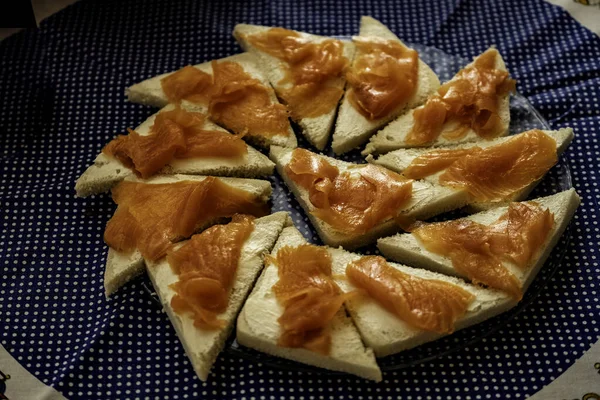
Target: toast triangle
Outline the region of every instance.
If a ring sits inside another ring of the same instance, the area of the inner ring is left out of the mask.
[[[537,203],[544,208],[548,208],[554,215],[555,223],[545,243],[534,257],[527,268],[521,269],[509,263],[503,263],[515,276],[521,284],[523,293],[525,292],[548,257],[568,225],[580,203],[580,198],[574,188],[556,194],[531,200]],[[406,233],[380,239],[377,244],[378,248],[385,257],[398,262],[449,275],[469,279],[462,275],[454,268],[450,259],[431,252],[425,249],[414,235],[410,233]],[[467,219],[486,225],[493,223],[507,211],[507,207],[499,207],[468,216]]]
[[[261,33],[268,31],[271,27],[243,24],[239,24],[234,27],[233,35],[243,49],[248,52],[255,54],[261,59],[261,65],[266,75],[281,99],[281,88],[278,83],[285,77],[285,71],[280,60],[260,50],[253,46],[245,39],[245,35],[251,35]],[[331,111],[318,117],[304,118],[295,121],[300,127],[303,134],[310,143],[319,150],[323,150],[327,144],[334,124],[337,111],[337,106]],[[304,39],[316,42],[320,42],[332,38],[296,31]],[[350,61],[354,53],[354,45],[348,41],[342,41],[344,45],[343,55]],[[345,79],[341,76],[332,84],[343,90],[345,83]],[[291,84],[285,85],[286,90]]]
[[[366,346],[371,347],[377,357],[382,357],[415,347],[421,344],[432,341],[446,335],[423,330],[410,325],[387,310],[376,301],[368,296],[355,296],[345,301],[345,305],[353,321],[357,327]],[[454,331],[474,325],[508,310],[518,303],[508,295],[500,291],[492,289],[486,289],[467,283],[460,279],[421,269],[412,268],[407,266],[388,262],[390,266],[402,272],[419,278],[439,280],[459,286],[476,297],[469,305],[464,316],[456,321]],[[348,264],[364,256],[348,252],[340,248],[328,248],[332,261],[332,266],[338,286],[346,293],[358,289],[345,277]]]
[[[217,157],[199,157],[184,159],[174,159],[157,174],[163,175],[180,174],[193,175],[228,176],[247,178],[265,177],[273,174],[274,164],[264,155],[252,147],[248,145],[248,153],[242,159],[232,159]],[[83,197],[108,191],[126,177],[135,174],[132,170],[123,165],[120,161],[101,152],[96,158],[91,166],[86,169],[76,182],[76,192],[78,197]],[[165,107],[138,126],[134,131],[143,136],[151,134],[151,129],[157,114],[174,109],[174,105],[170,104]],[[203,129],[227,132],[222,128],[207,120]]]
[[[454,129],[454,126],[448,123],[444,128],[441,135],[434,141],[420,146],[411,145],[406,142],[406,138],[414,125],[413,110],[408,111],[401,115],[372,137],[362,153],[364,155],[375,153],[376,154],[381,154],[401,148],[417,147],[438,146],[478,141],[484,141],[474,131],[469,129],[465,135],[459,139],[451,140],[443,137],[443,132]],[[510,95],[507,94],[499,98],[498,109],[500,118],[502,122],[502,132],[499,136],[504,136],[508,133],[510,121]],[[506,71],[506,66],[501,54],[498,51],[498,57],[496,57],[496,69]],[[465,67],[473,65],[474,61]],[[475,60],[480,56],[476,56]]]
[[[142,104],[160,108],[165,107],[169,101],[161,86],[161,80],[176,71],[168,72],[145,80],[131,86],[126,89],[126,96],[130,102]],[[227,61],[236,63],[242,66],[245,72],[253,78],[258,80],[269,90],[272,103],[278,103],[278,99],[272,90],[268,81],[257,64],[257,60],[254,55],[247,53],[241,53],[221,59],[215,61],[222,62]],[[267,148],[272,144],[289,147],[297,147],[297,141],[293,129],[289,125],[287,136],[283,135],[274,135],[269,137],[254,135],[250,131],[247,137],[249,141],[258,146]],[[208,114],[208,108],[206,105],[193,103],[183,100],[182,105],[187,109]],[[211,61],[196,65],[194,67],[204,72],[212,75],[212,70]],[[222,127],[227,129],[227,125]]]
[[[104,275],[104,280],[105,294],[108,297],[130,280],[140,274],[144,271],[144,261],[140,252],[136,249],[129,253],[121,252],[115,250],[109,247],[107,257]],[[234,187],[247,191],[266,203],[271,195],[272,191],[271,184],[267,181],[263,180],[236,178],[219,178],[225,183]],[[173,183],[183,181],[203,181],[207,176],[196,176],[180,175],[160,176],[160,175],[146,180],[140,180],[131,175],[125,179],[129,181],[142,182],[149,184],[154,184]],[[227,218],[218,218],[197,227],[196,232],[197,233],[215,224],[225,222]]]
[[[182,315],[175,312],[171,306],[171,300],[176,292],[169,286],[178,281],[178,276],[174,273],[165,257],[156,262],[146,261],[148,274],[164,308],[174,328],[197,375],[202,381],[206,381],[211,368],[234,327],[235,320],[256,279],[263,268],[264,262],[264,255],[269,253],[273,247],[287,220],[288,214],[284,212],[279,212],[254,220],[254,229],[243,245],[234,284],[231,289],[227,309],[217,317],[221,320],[226,321],[226,326],[218,330],[203,330],[195,327],[193,318],[188,315]]]
[[[285,167],[291,159],[293,150],[275,146],[271,147],[270,158],[274,161],[278,172],[305,212],[322,241],[329,246],[336,247],[340,246],[351,250],[374,242],[377,238],[389,235],[399,231],[400,227],[393,219],[389,219],[376,226],[366,234],[348,234],[337,230],[312,214],[314,208],[309,200],[308,191],[297,185],[289,177],[285,171]],[[409,203],[399,211],[400,215],[410,219],[426,219],[442,213],[462,207],[467,204],[468,198],[467,193],[425,181],[413,181],[413,190],[412,197]],[[355,170],[368,164],[355,164],[335,159],[330,157],[318,155],[331,164],[337,167],[341,173],[351,169]]]
[[[280,328],[277,320],[283,311],[283,307],[279,304],[272,291],[272,286],[279,280],[276,265],[267,265],[246,302],[239,315],[237,323],[237,339],[240,344],[273,355],[315,366],[331,370],[350,373],[370,380],[381,381],[381,372],[377,364],[372,350],[364,346],[358,331],[342,308],[331,322],[331,335],[332,341],[330,355],[324,355],[301,348],[287,348],[278,346],[277,342],[280,335]],[[275,257],[278,250],[285,246],[297,247],[307,242],[295,227],[288,227],[283,230],[271,254]]]
[[[416,158],[429,152],[441,149],[466,149],[474,147],[486,148],[504,143],[521,134],[497,138],[489,141],[473,142],[450,146],[441,146],[435,149],[427,148],[410,148],[397,150],[387,153],[376,158],[371,155],[367,156],[367,162],[379,165],[399,173],[402,173],[411,163]],[[475,212],[481,211],[495,207],[505,205],[513,201],[520,201],[526,198],[529,194],[543,178],[543,177],[533,182],[521,190],[516,192],[503,202],[479,202],[472,200],[469,201],[468,207]],[[559,156],[563,153],[574,138],[573,129],[569,128],[563,128],[556,131],[542,131],[556,142],[557,154]],[[444,171],[441,171],[423,179],[437,185],[439,177]]]
[[[340,106],[333,135],[332,148],[336,154],[342,154],[362,145],[380,128],[407,110],[414,108],[424,103],[429,95],[435,92],[441,86],[437,75],[419,57],[418,64],[418,75],[417,86],[413,95],[404,106],[398,107],[385,117],[373,120],[366,117],[355,108],[349,101],[348,94],[351,88],[346,84],[346,92]],[[361,17],[359,38],[375,38],[398,42],[403,45],[405,44],[382,23],[372,17],[365,16]]]

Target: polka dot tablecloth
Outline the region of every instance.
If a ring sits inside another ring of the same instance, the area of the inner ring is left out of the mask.
[[[541,1],[373,2],[357,4],[338,1],[176,1],[133,1],[81,1],[45,21],[39,30],[21,32],[0,43],[0,153],[0,343],[30,372],[71,399],[170,398],[275,398],[434,399],[525,398],[554,380],[599,338],[598,195],[600,115],[600,38],[578,25],[564,10]],[[275,369],[225,354],[219,358],[207,383],[198,381],[167,318],[154,304],[138,280],[133,282],[109,301],[103,295],[102,275],[106,252],[102,239],[103,227],[115,208],[108,195],[77,200],[73,183],[109,139],[144,120],[153,111],[125,101],[124,88],[142,79],[186,65],[229,55],[240,51],[229,33],[237,22],[282,26],[327,35],[351,35],[356,33],[360,15],[373,15],[406,41],[434,46],[452,54],[470,58],[495,43],[504,56],[520,90],[555,128],[572,126],[577,136],[567,153],[574,185],[584,200],[573,222],[573,237],[559,271],[529,307],[490,336],[458,352],[410,368],[384,374],[384,382],[377,384],[350,377]]]

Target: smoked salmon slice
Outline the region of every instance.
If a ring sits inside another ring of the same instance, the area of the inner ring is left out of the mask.
[[[499,98],[515,90],[515,81],[509,78],[508,72],[494,68],[498,54],[497,49],[489,49],[477,58],[472,65],[462,70],[451,80],[441,86],[436,94],[427,101],[424,106],[414,111],[413,116],[415,123],[407,137],[406,142],[413,145],[421,145],[432,142],[439,137],[446,123],[453,122],[457,124],[457,128],[450,132],[446,132],[444,136],[449,139],[458,139],[462,137],[471,129],[479,136],[486,139],[495,138],[503,132],[503,126],[499,111]]]
[[[218,178],[208,177],[201,181],[183,181],[165,184],[149,184],[140,182],[122,181],[112,191],[113,200],[118,206],[116,212],[107,224],[104,236],[105,242],[116,251],[128,252],[138,248],[144,258],[154,261],[164,256],[172,245],[172,241],[189,237],[200,227],[221,218],[227,218],[239,213],[260,217],[268,214],[268,206],[249,192],[228,185]]]
[[[554,216],[548,209],[544,209],[532,201],[527,203],[511,203],[506,213],[490,225],[484,225],[468,219],[462,219],[437,223],[423,224],[412,231],[426,249],[434,253],[450,258],[453,266],[458,272],[465,275],[475,283],[480,283],[507,292],[517,299],[522,299],[521,284],[515,276],[502,262],[510,262],[521,268],[527,268],[542,247],[554,225]]]
[[[476,298],[471,293],[456,285],[438,280],[420,278],[403,272],[390,266],[384,258],[379,256],[365,256],[349,264],[346,268],[346,275],[351,283],[358,288],[363,290],[383,307],[408,324],[419,329],[445,334],[451,334],[454,330],[455,322],[465,314],[468,306]]]
[[[389,170],[369,164],[354,171],[341,173],[338,168],[332,165],[322,157],[303,149],[294,149],[291,160],[285,167],[285,171],[292,180],[309,192],[309,200],[315,208],[312,213],[338,230],[350,233],[365,233],[378,224],[397,215],[398,210],[409,201],[412,195],[412,182],[398,174]]]
[[[141,178],[148,178],[157,173],[174,159],[221,157],[226,158],[235,158],[244,157],[248,151],[247,146],[239,135],[233,135],[223,131],[204,130],[205,117],[202,113],[189,112],[177,106],[175,109],[158,113],[148,135],[144,136],[130,130],[129,135],[121,135],[104,147],[103,152],[108,155],[116,158],[127,167],[131,169]]]
[[[225,312],[229,303],[230,290],[234,282],[240,258],[242,247],[254,228],[253,218],[246,215],[235,215],[231,223],[224,225],[216,225],[199,234],[192,236],[190,240],[176,250],[167,252],[167,260],[172,270],[180,279],[170,287],[177,293],[171,298],[171,306],[176,313],[183,314],[190,314],[194,320],[194,326],[200,329],[222,329],[226,322],[217,318],[219,314]]]
[[[273,287],[273,291],[284,308],[284,312],[278,320],[283,331],[277,345],[285,347],[302,347],[325,355],[329,354],[331,343],[331,334],[329,330],[329,324],[350,294],[343,294],[332,277],[331,264],[331,257],[325,248],[307,244],[296,247],[287,246],[280,249],[275,257],[269,257],[268,262],[272,263],[278,267],[279,280]]]

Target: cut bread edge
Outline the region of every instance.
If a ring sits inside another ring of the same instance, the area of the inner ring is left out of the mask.
[[[537,203],[544,208],[549,208],[554,215],[555,222],[548,238],[531,262],[529,267],[523,270],[509,263],[503,263],[516,277],[521,284],[523,293],[525,292],[555,247],[574,215],[580,203],[580,197],[573,188],[553,195],[529,200]],[[410,233],[404,233],[378,240],[377,247],[386,258],[402,263],[452,276],[460,277],[468,280],[468,278],[455,270],[450,259],[426,250],[415,236]],[[464,218],[486,225],[493,223],[508,209],[506,205],[474,214]]]
[[[262,153],[248,145],[247,147],[248,153],[242,158],[236,158],[232,159],[220,157],[198,157],[183,159],[174,159],[157,173],[157,175],[172,175],[176,174],[193,175],[227,176],[245,178],[267,177],[273,174],[274,164]],[[117,184],[128,176],[135,175],[133,171],[125,166],[117,159],[100,152],[92,165],[87,168],[77,180],[75,186],[77,197],[84,197],[108,191]],[[157,113],[152,115],[134,130],[142,136],[149,135],[157,114],[175,109],[175,105],[167,105]],[[203,129],[226,132],[226,130],[207,120]]]
[[[289,348],[278,346],[277,342],[280,335],[280,328],[277,320],[283,311],[283,307],[279,304],[271,288],[278,280],[277,268],[273,265],[267,265],[264,269],[253,290],[239,315],[237,323],[237,341],[242,345],[276,356],[314,366],[331,370],[345,372],[378,382],[382,380],[381,372],[377,364],[372,350],[364,346],[358,331],[351,320],[346,314],[344,308],[339,311],[331,322],[331,334],[332,342],[330,354],[324,355],[301,348]],[[280,248],[287,246],[296,247],[307,242],[295,227],[288,227],[283,230],[271,254],[275,256]]]
[[[226,341],[233,329],[238,314],[255,281],[262,270],[264,263],[264,255],[270,252],[290,215],[285,212],[279,212],[254,220],[254,229],[243,245],[235,280],[229,295],[229,302],[226,310],[217,317],[226,322],[225,328],[217,330],[203,330],[195,327],[193,319],[187,314],[182,315],[175,312],[170,303],[175,294],[170,285],[178,281],[178,276],[174,274],[165,258],[155,262],[147,262],[147,271],[152,283],[169,318],[198,377],[203,381],[207,380],[212,366],[225,345]]]
[[[272,145],[270,155],[271,159],[275,162],[277,170],[289,189],[303,209],[323,242],[328,245],[334,247],[341,246],[350,250],[364,246],[374,242],[377,238],[389,235],[399,231],[400,227],[392,218],[381,223],[365,234],[349,234],[336,230],[328,224],[312,214],[314,208],[310,202],[307,191],[296,184],[289,177],[285,171],[285,166],[291,157],[292,150]],[[459,191],[422,181],[414,181],[412,197],[408,204],[403,209],[399,211],[400,215],[409,219],[426,219],[442,213],[463,207],[468,201],[468,194],[464,191]],[[359,165],[364,166],[368,164],[354,164],[324,156],[323,157],[333,165],[337,166],[341,172],[350,167],[355,168]]]
[[[177,71],[171,71],[145,80],[131,86],[126,89],[126,98],[131,102],[161,108],[166,106],[169,101],[161,87],[161,79],[162,79]],[[269,95],[273,103],[278,104],[279,102],[266,77],[259,66],[255,55],[246,52],[216,60],[218,62],[234,62],[241,65],[246,73],[263,84],[269,91]],[[260,137],[256,135],[249,135],[245,138],[250,142],[258,146],[267,148],[273,144],[288,147],[297,147],[297,139],[290,124],[287,136],[283,135],[277,135]],[[182,105],[193,111],[208,113],[208,107],[205,105],[192,103],[188,101],[182,101]],[[212,68],[211,61],[192,66],[208,74],[212,74]]]
[[[109,247],[107,257],[104,274],[104,281],[105,293],[107,298],[124,285],[144,271],[144,261],[141,253],[137,250],[127,253],[117,251]],[[263,180],[236,178],[228,178],[218,177],[225,183],[234,187],[247,191],[266,203],[272,194],[272,190],[270,182]],[[126,180],[151,184],[174,183],[182,181],[201,181],[207,178],[206,176],[174,175],[168,176],[156,176],[147,180],[141,180],[131,176],[127,177]],[[198,227],[194,233],[198,233],[207,228],[215,224],[227,222],[228,218],[216,218]]]
[[[104,271],[104,284],[105,296],[108,298],[116,292],[120,288],[144,272],[145,268],[144,260],[140,252],[136,249],[128,253],[117,251],[109,247],[107,254],[107,258]]]
[[[428,97],[440,87],[440,80],[430,67],[419,58],[418,63],[418,71],[417,86],[413,95],[404,106],[396,108],[387,116],[373,120],[367,118],[354,107],[348,98],[350,87],[346,84],[346,90],[339,108],[333,135],[332,148],[335,154],[343,154],[366,143],[377,130],[407,110],[414,108],[424,103]],[[401,40],[382,23],[372,17],[362,16],[359,36],[366,38],[370,37],[399,42],[406,46]]]
[[[369,142],[362,152],[363,155],[374,154],[381,154],[401,148],[440,146],[454,144],[486,141],[470,129],[465,136],[459,139],[451,140],[443,137],[444,131],[448,131],[453,129],[453,125],[447,124],[438,138],[432,142],[419,145],[413,145],[406,143],[405,139],[408,134],[414,125],[413,113],[416,109],[412,109],[399,116],[381,130],[371,137]],[[510,117],[510,93],[500,97],[498,106],[500,118],[502,122],[502,128],[501,132],[497,137],[505,136],[509,133]],[[497,69],[506,71],[506,66],[501,54],[499,52],[495,63]],[[472,62],[463,68],[471,66]]]
[[[416,158],[431,151],[442,149],[467,149],[475,146],[485,148],[501,144],[521,134],[516,134],[487,141],[467,143],[451,146],[445,146],[437,148],[409,148],[396,150],[380,156],[376,158],[372,155],[368,155],[366,159],[367,162],[382,166],[398,173],[402,173],[411,163]],[[500,206],[504,206],[513,201],[520,201],[526,198],[529,194],[539,183],[543,178],[543,176],[516,192],[507,199],[503,201],[485,202],[480,202],[470,199],[467,206],[469,211],[477,212]],[[556,142],[558,157],[562,154],[573,140],[574,134],[572,128],[564,128],[554,131],[550,131],[546,130],[542,131]],[[441,171],[423,179],[436,185],[439,177],[444,171]],[[452,189],[458,191],[464,191],[464,189]]]
[[[250,44],[243,36],[250,35],[266,32],[273,27],[243,24],[239,24],[234,27],[233,35],[243,50],[256,55],[262,61],[260,65],[275,91],[280,99],[282,98],[279,83],[284,77],[286,73],[282,61],[258,49]],[[295,121],[301,129],[303,135],[309,142],[313,146],[319,150],[323,150],[326,146],[331,135],[335,122],[339,104],[331,111],[318,117],[306,118],[302,118]],[[344,47],[343,55],[351,62],[354,54],[354,45],[349,41],[342,40]],[[332,38],[323,36],[315,35],[304,32],[296,31],[305,39],[318,42]],[[335,81],[335,86],[344,89],[345,83],[345,79],[341,77]]]

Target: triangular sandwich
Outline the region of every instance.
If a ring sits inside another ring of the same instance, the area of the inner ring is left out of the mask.
[[[400,149],[380,156],[376,159],[370,155],[366,158],[368,162],[383,166],[412,179],[423,179],[429,182],[469,193],[470,208],[479,211],[525,199],[566,149],[573,138],[573,129],[564,128],[557,131],[532,130],[515,135],[480,142],[434,148],[422,148]]]
[[[150,117],[127,136],[120,136],[109,143],[76,182],[76,191],[79,198],[107,191],[128,176],[135,174],[147,177],[157,174],[167,175],[172,174],[230,176],[246,178],[265,177],[273,174],[274,165],[266,156],[244,142],[239,136],[231,134],[207,119],[204,114],[188,110],[172,105],[168,105]]]
[[[399,262],[434,271],[463,278],[505,291],[515,298],[520,299],[562,235],[580,203],[580,199],[573,188],[550,196],[534,199],[524,202],[514,202],[507,206],[488,210],[457,220],[422,225],[412,229],[411,233],[401,234],[378,240],[378,249],[388,258]]]
[[[277,170],[306,213],[324,243],[333,247],[342,246],[347,249],[353,249],[374,242],[377,238],[389,235],[400,230],[400,226],[413,220],[428,218],[438,214],[464,206],[468,200],[467,193],[438,185],[425,181],[412,181],[388,169],[370,164],[356,164],[339,160],[310,152],[304,149],[288,149],[272,146],[270,156],[276,164]]]
[[[233,328],[239,311],[264,265],[264,256],[271,251],[288,218],[288,214],[283,211],[253,220],[247,220],[245,216],[237,217],[228,225],[216,225],[184,242],[179,243],[164,257],[156,261],[147,261],[147,272],[166,312],[171,321],[197,375],[202,381],[206,381],[210,370]]]
[[[414,108],[424,103],[429,95],[435,92],[440,86],[439,79],[429,66],[420,59],[416,51],[408,47],[382,23],[371,17],[363,16],[361,19],[359,36],[352,38],[356,48],[352,66],[346,74],[348,78],[345,94],[338,113],[332,144],[333,151],[337,154],[345,153],[364,144],[380,128],[407,110]]]
[[[342,371],[375,381],[381,381],[382,377],[372,350],[364,346],[358,331],[343,307],[344,296],[340,293],[331,276],[331,261],[325,256],[326,248],[309,245],[295,227],[288,227],[283,230],[262,273],[239,315],[237,323],[237,341],[243,345],[276,356],[335,371]]]

